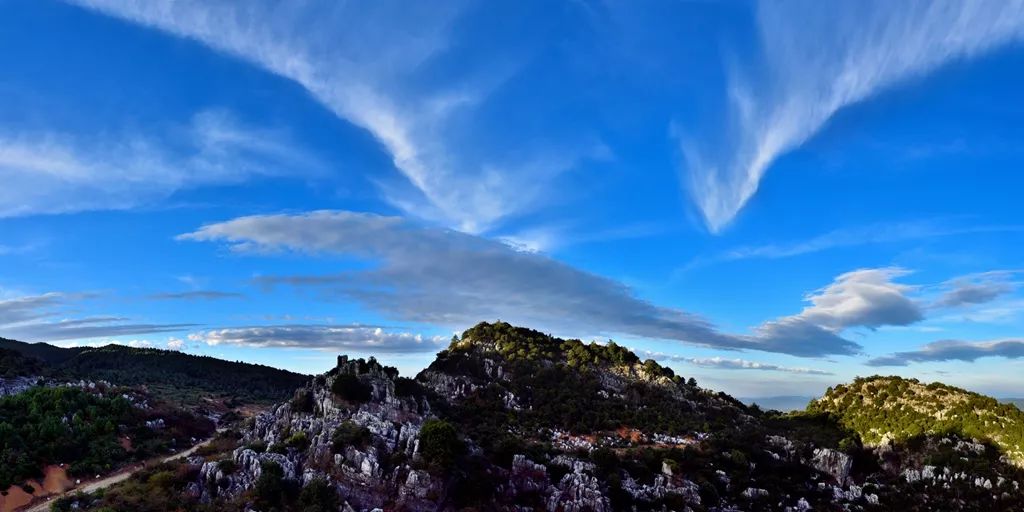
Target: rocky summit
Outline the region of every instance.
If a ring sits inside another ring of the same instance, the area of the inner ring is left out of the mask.
[[[806,412],[785,414],[748,407],[729,396],[700,387],[698,383],[612,342],[602,344],[563,339],[503,323],[481,323],[457,337],[414,379],[399,376],[398,371],[371,360],[338,357],[336,367],[296,390],[292,399],[255,416],[176,468],[167,490],[191,510],[497,511],[602,512],[620,511],[1022,510],[1021,471],[990,441],[951,431],[921,432],[921,436],[874,442],[819,405]],[[87,510],[116,506],[126,496],[115,488],[98,497],[78,497],[59,505]],[[135,477],[146,490],[156,476],[149,473]]]

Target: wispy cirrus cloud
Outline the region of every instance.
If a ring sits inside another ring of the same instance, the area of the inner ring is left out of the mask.
[[[407,332],[391,332],[381,327],[357,325],[320,325],[295,324],[264,326],[225,328],[189,334],[190,341],[202,342],[212,346],[227,345],[260,348],[296,348],[335,351],[348,351],[382,353],[401,353],[434,352],[445,348],[447,340],[439,335],[431,337]]]
[[[730,118],[722,139],[683,139],[689,190],[712,233],[722,230],[755,194],[765,174],[778,157],[800,146],[822,129],[836,113],[896,85],[927,74],[952,61],[974,57],[1024,37],[1024,3],[1017,1],[913,1],[891,2],[880,0],[842,3],[799,1],[758,2],[757,20],[762,61],[735,68],[728,87]]]
[[[1020,358],[1024,357],[1024,340],[1018,339],[1005,339],[1001,340],[975,342],[956,340],[941,340],[930,343],[915,351],[900,352],[872,359],[867,364],[871,366],[906,366],[911,363],[953,361],[960,361],[973,362],[980,358],[989,357]]]
[[[322,168],[314,157],[288,142],[287,133],[279,130],[256,129],[242,125],[224,111],[210,110],[195,114],[187,126],[160,134],[111,136],[105,135],[24,132],[10,133],[8,127],[0,128],[0,172],[4,177],[4,186],[0,188],[0,218],[45,213],[64,213],[91,210],[120,210],[145,205],[181,190],[203,186],[236,183],[257,176],[272,176],[299,168],[311,174]]]
[[[493,54],[477,60],[461,55],[459,68],[435,68],[458,43],[451,34],[463,8],[462,2],[415,4],[387,1],[374,3],[315,1],[283,7],[277,2],[179,1],[71,0],[77,4],[105,14],[196,41],[299,84],[336,116],[368,131],[389,154],[406,181],[381,181],[385,198],[402,210],[470,232],[485,231],[503,218],[535,205],[548,191],[550,180],[587,158],[604,158],[609,151],[599,140],[583,138],[558,143],[553,133],[538,139],[506,132],[499,141],[485,141],[477,113],[495,88],[510,75],[516,58],[496,59]]]
[[[795,241],[790,243],[776,243],[738,247],[710,257],[699,258],[690,263],[686,268],[693,268],[717,262],[735,261],[750,259],[781,259],[830,250],[880,244],[885,244],[952,236],[989,233],[1009,233],[1024,232],[1024,225],[964,225],[951,219],[887,223],[875,223],[864,226],[838,229],[804,240]]]
[[[840,336],[838,329],[862,322],[870,326],[904,319],[836,300],[843,294],[871,296],[868,274],[859,280],[851,278],[838,285],[842,292],[826,293],[811,310],[800,316],[763,324],[750,334],[725,334],[697,314],[644,301],[623,283],[571,267],[540,253],[517,250],[504,243],[451,230],[419,225],[402,218],[343,211],[321,211],[298,215],[272,215],[244,217],[200,227],[197,231],[179,236],[181,240],[222,242],[241,253],[287,251],[355,258],[372,263],[370,268],[323,275],[263,276],[257,281],[267,286],[289,285],[307,288],[352,300],[397,320],[463,328],[484,319],[501,319],[556,332],[592,335],[623,335],[679,341],[696,345],[735,350],[757,350],[807,356],[857,353],[861,346]]]
[[[770,371],[808,375],[834,375],[834,373],[817,369],[798,367],[790,367],[735,358],[714,357],[710,358],[697,358],[653,352],[646,352],[646,356],[657,360],[682,362],[705,368],[732,370],[751,370]]]

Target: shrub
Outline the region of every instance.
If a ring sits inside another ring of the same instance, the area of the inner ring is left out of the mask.
[[[261,463],[261,473],[255,485],[255,491],[257,500],[262,506],[271,507],[280,504],[284,496],[284,472],[280,465],[275,462],[267,462]]]
[[[464,445],[458,437],[455,427],[445,420],[430,419],[424,423],[420,432],[419,452],[425,462],[430,465],[442,469],[449,469],[464,450]]]
[[[299,497],[299,510],[302,512],[333,512],[339,510],[339,499],[337,493],[334,488],[323,479],[318,478],[309,482],[302,490]]]
[[[356,424],[350,421],[343,421],[336,429],[332,435],[332,448],[335,453],[340,453],[348,446],[365,447],[371,440],[371,433],[367,428]]]
[[[257,453],[261,453],[266,452],[267,448],[267,443],[261,440],[257,440],[249,444],[247,448]]]
[[[313,412],[314,406],[314,402],[312,392],[307,389],[301,389],[296,392],[291,403],[292,411],[309,413]]]
[[[236,462],[232,459],[225,459],[218,462],[218,469],[226,475],[232,474],[237,470],[237,466]]]
[[[288,439],[285,440],[284,445],[300,451],[305,451],[311,445],[307,435],[304,431],[293,433]]]

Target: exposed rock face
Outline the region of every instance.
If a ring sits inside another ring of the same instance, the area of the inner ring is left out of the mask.
[[[550,495],[547,501],[547,507],[550,512],[612,512],[610,499],[604,495],[599,481],[596,477],[580,472],[574,471],[565,475],[557,485],[555,490]]]
[[[367,510],[388,505],[397,499],[407,510],[432,510],[421,501],[437,494],[440,489],[427,472],[414,469],[408,464],[388,465],[382,462],[400,457],[411,461],[417,452],[419,429],[429,411],[426,401],[415,397],[398,397],[395,392],[395,375],[374,361],[350,360],[342,355],[336,369],[297,392],[312,409],[304,411],[294,409],[299,400],[282,404],[254,418],[251,427],[243,433],[242,443],[246,445],[235,450],[232,457],[237,469],[230,474],[224,474],[213,461],[203,464],[199,476],[208,490],[207,501],[217,496],[234,498],[253,488],[261,474],[263,463],[274,463],[281,467],[286,480],[307,482],[317,478],[333,481],[349,506],[356,510]],[[360,403],[342,400],[331,391],[334,381],[343,375],[356,377],[369,393],[369,400]],[[366,440],[344,446],[336,445],[332,437],[342,424],[366,431]],[[250,447],[260,444],[267,451],[260,453]],[[303,441],[296,441],[296,435],[301,433]]]
[[[827,448],[819,448],[814,450],[812,462],[813,466],[817,469],[832,476],[839,485],[847,485],[853,464],[852,459],[847,455],[841,452]]]
[[[0,378],[0,397],[21,393],[36,385],[39,380],[39,377],[12,377],[10,378]]]
[[[875,510],[902,499],[901,491],[917,489],[922,504],[936,491],[957,495],[967,488],[999,505],[1015,504],[1020,485],[1011,477],[923,465],[927,461],[896,444],[855,453],[876,455],[879,470],[866,478],[848,454],[819,444],[826,436],[804,436],[799,428],[767,428],[767,420],[726,395],[702,389],[650,361],[640,362],[613,349],[586,348],[577,340],[553,340],[560,353],[542,340],[518,347],[500,328],[495,339],[458,340],[414,380],[399,378],[396,371],[375,362],[339,357],[337,367],[296,392],[296,398],[252,419],[228,462],[189,460],[200,467],[198,480],[185,491],[203,501],[250,496],[269,463],[280,467],[283,478],[298,485],[324,479],[335,490],[345,511],[446,511],[466,510],[578,512],[644,511],[843,510]],[[444,418],[461,443],[456,465],[429,464],[431,429],[423,426],[433,418]],[[951,439],[936,447],[957,452],[953,461],[986,455],[986,446],[977,441]],[[459,501],[478,490],[482,495],[469,505]],[[583,429],[575,416],[597,417]],[[529,379],[543,373],[557,376],[544,381]],[[536,340],[544,335],[533,332],[523,334]],[[813,422],[809,427],[822,430],[828,426]],[[682,420],[665,413],[682,411]],[[734,440],[722,432],[741,432]],[[541,381],[553,389],[539,389]]]

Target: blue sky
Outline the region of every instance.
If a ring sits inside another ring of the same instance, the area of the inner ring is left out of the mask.
[[[119,343],[169,348],[314,372],[330,368],[334,354],[372,355],[411,374],[426,365],[452,335],[481,320],[501,319],[565,336],[618,341],[712,387],[740,396],[811,395],[857,375],[894,374],[947,382],[998,396],[1024,396],[1024,291],[1021,140],[1024,8],[1012,2],[850,2],[822,7],[815,2],[264,2],[81,0],[67,2],[0,0],[0,336],[68,345]]]

